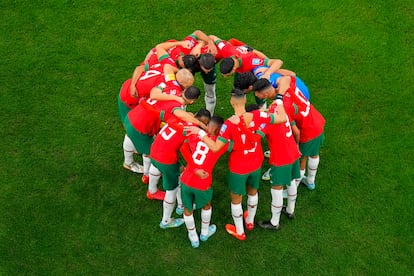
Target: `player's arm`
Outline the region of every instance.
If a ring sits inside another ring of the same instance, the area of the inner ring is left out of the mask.
[[[155,48],[157,53],[157,55],[158,61],[166,55],[168,55],[168,49],[178,46],[181,46],[185,48],[190,48],[190,43],[191,42],[183,40],[185,41],[169,41],[158,44],[157,45]]]
[[[192,126],[187,126],[186,125],[185,130],[189,135],[193,134],[195,135],[199,135],[199,137],[209,148],[212,152],[217,152],[221,150],[227,143],[227,139],[225,142],[220,140],[220,138],[215,141],[208,137],[207,133],[203,130],[198,127]]]
[[[155,87],[151,89],[150,94],[150,98],[154,100],[160,101],[164,101],[173,100],[180,102],[181,104],[185,104],[184,99],[181,97],[176,95],[172,95],[164,93],[160,87]],[[164,65],[164,77],[166,82],[175,80],[175,72],[178,69],[169,64],[165,64],[167,65]]]
[[[274,73],[277,73],[283,76],[296,76],[296,73],[293,71],[287,69],[283,69],[281,68],[275,71],[277,72]]]
[[[263,77],[263,78],[270,79],[270,75],[273,73],[274,73],[282,67],[283,63],[283,61],[279,59],[270,59],[267,61],[267,65],[270,67],[264,72]]]
[[[206,46],[204,41],[201,41],[191,50],[190,55],[195,55],[193,56],[199,57],[201,55],[201,51],[202,47]]]
[[[130,88],[130,95],[135,98],[139,97],[138,96],[138,93],[136,87],[135,88],[136,83],[138,80],[140,76],[145,70],[144,65],[141,65],[136,67],[133,73]]]
[[[195,118],[193,114],[186,111],[180,108],[175,108],[173,111],[173,115],[182,120],[188,122],[192,123],[201,127],[204,129],[208,128],[207,127],[204,123]]]
[[[150,98],[154,100],[161,101],[170,101],[172,100],[180,102],[180,104],[184,104],[184,99],[181,97],[174,95],[167,94],[162,92],[162,89],[159,87],[155,87],[151,89],[150,94]]]
[[[267,57],[264,53],[256,49],[253,49],[253,53],[259,57],[262,58],[266,59]]]
[[[218,54],[217,53],[217,50],[215,46],[215,42],[212,38],[208,36],[203,32],[201,30],[197,30],[193,32],[193,33],[197,38],[205,42],[208,46],[208,52],[214,55]]]
[[[289,88],[290,86],[291,81],[291,77],[289,76],[283,76],[277,80],[277,87],[278,85],[277,91],[278,89],[277,93],[280,94],[284,95]]]
[[[209,148],[212,152],[218,152],[223,149],[223,148],[227,143],[227,141],[225,142],[219,139],[218,139],[215,141],[208,137],[203,130],[200,130],[199,135],[201,139]],[[200,135],[201,132],[201,137]]]

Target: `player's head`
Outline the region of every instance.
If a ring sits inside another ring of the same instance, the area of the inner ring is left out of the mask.
[[[246,112],[250,112],[255,110],[259,110],[261,108],[260,105],[256,104],[258,103],[252,103],[254,104],[250,104],[245,107],[246,111]]]
[[[194,77],[192,73],[187,69],[182,68],[184,69],[179,69],[177,73],[176,74],[176,79],[177,81],[184,89],[191,86],[194,82]]]
[[[210,111],[204,108],[202,108],[195,114],[195,118],[202,122],[206,125],[208,124],[211,118],[211,114]]]
[[[179,60],[179,66],[183,68],[185,68],[191,71],[192,75],[193,74],[196,72],[197,66],[197,58],[193,55],[184,55],[186,56],[182,56],[182,63],[181,65]]]
[[[201,93],[199,89],[200,88],[198,88],[194,86],[189,86],[191,87],[186,88],[183,92],[182,96],[187,104],[193,104],[199,97]]]
[[[220,70],[221,74],[226,77],[232,75],[235,71],[235,62],[233,58],[231,57],[229,58],[225,58],[221,61],[220,66]]]
[[[255,91],[255,96],[261,99],[269,99],[273,97],[274,95],[274,89],[268,79],[263,78],[256,81],[253,85],[253,91]]]
[[[207,54],[202,54],[198,59],[199,64],[202,71],[207,74],[208,73],[212,70],[215,65],[215,59],[213,55],[209,53],[205,53]]]
[[[207,126],[207,132],[211,135],[218,135],[219,132],[224,122],[224,120],[222,117],[215,115],[213,116],[212,116]]]
[[[239,74],[237,74],[234,81],[234,87],[240,89],[245,93],[252,91],[253,87],[253,84],[258,80],[256,76],[251,72],[249,71],[250,72],[246,72]]]
[[[230,102],[233,108],[235,107],[242,106],[244,107],[246,102],[246,96],[243,91],[237,88],[233,88],[231,92]]]

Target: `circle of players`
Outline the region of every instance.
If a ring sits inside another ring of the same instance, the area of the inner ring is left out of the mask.
[[[160,227],[166,229],[186,225],[191,247],[198,248],[201,241],[207,241],[216,231],[216,225],[211,224],[212,209],[211,202],[213,193],[212,186],[214,165],[224,153],[229,152],[227,184],[230,192],[233,223],[225,226],[226,232],[240,240],[246,240],[245,230],[252,231],[255,226],[255,218],[258,202],[258,191],[260,179],[269,180],[271,185],[271,215],[269,220],[258,221],[257,225],[268,230],[279,230],[281,212],[289,219],[294,219],[298,185],[302,183],[310,190],[315,189],[315,178],[319,162],[319,150],[324,140],[324,117],[311,105],[309,92],[304,82],[292,71],[282,68],[282,60],[269,58],[263,53],[234,38],[227,41],[197,30],[181,41],[169,40],[150,50],[145,59],[134,71],[132,77],[123,83],[118,99],[119,116],[123,123],[126,133],[123,144],[124,156],[124,168],[142,175],[142,183],[148,184],[147,199],[162,200],[163,212]],[[234,88],[227,94],[235,114],[225,120],[215,114],[217,66],[223,76],[234,75]],[[198,73],[203,78],[205,107],[194,114],[186,111],[186,105],[192,104],[200,98],[201,90],[193,85],[194,77]],[[201,231],[198,235],[193,213],[197,209],[201,209]],[[256,103],[246,105],[246,94],[253,91]],[[268,157],[270,168],[262,175],[261,170],[264,157]],[[263,152],[261,139],[266,139],[270,150]],[[134,160],[134,154],[142,154],[143,166]],[[158,189],[158,182],[162,176],[163,191]],[[243,196],[247,198],[245,212],[242,206]],[[174,207],[176,214],[182,218],[173,218]]]

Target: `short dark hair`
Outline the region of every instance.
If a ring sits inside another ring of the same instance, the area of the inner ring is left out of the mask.
[[[271,84],[268,79],[263,78],[258,80],[253,84],[253,90],[259,92],[259,93],[264,90],[271,86]]]
[[[186,88],[183,93],[186,99],[187,98],[189,100],[197,100],[201,94],[201,93],[200,89],[194,86],[189,86],[191,87]]]
[[[224,123],[224,119],[221,116],[215,115],[211,117],[210,122],[214,123],[218,125],[222,125]]]
[[[229,57],[231,58],[225,58],[221,61],[220,66],[220,72],[223,74],[227,74],[231,72],[233,68],[235,63],[234,62],[233,58]]]
[[[250,104],[245,107],[246,112],[250,112],[255,110],[259,110],[260,108],[260,106],[256,103],[252,103],[254,104]]]
[[[205,69],[209,70],[213,68],[215,64],[215,59],[213,55],[209,53],[206,53],[201,55],[198,60],[199,64],[205,68]]]
[[[237,98],[241,98],[246,96],[245,95],[243,91],[237,88],[233,88],[231,91],[231,97]]]
[[[210,119],[209,120],[211,119],[211,115],[210,111],[205,108],[201,108],[195,115],[195,119],[196,117],[197,119],[202,117],[206,117]]]
[[[239,74],[237,74],[234,81],[234,87],[237,88],[242,89],[240,90],[246,89],[250,86],[254,84],[258,79],[253,73],[249,71],[250,72],[246,72]]]
[[[182,58],[183,63],[185,68],[189,70],[194,74],[196,72],[197,64],[197,60],[195,56],[193,55],[184,55]]]

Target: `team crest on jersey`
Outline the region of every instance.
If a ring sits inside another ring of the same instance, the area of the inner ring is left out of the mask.
[[[260,65],[261,60],[259,58],[256,58],[252,59],[252,65]]]
[[[179,83],[175,80],[174,79],[173,83],[175,86],[179,86]]]
[[[266,124],[264,123],[263,122],[260,126],[261,129],[265,128]]]

